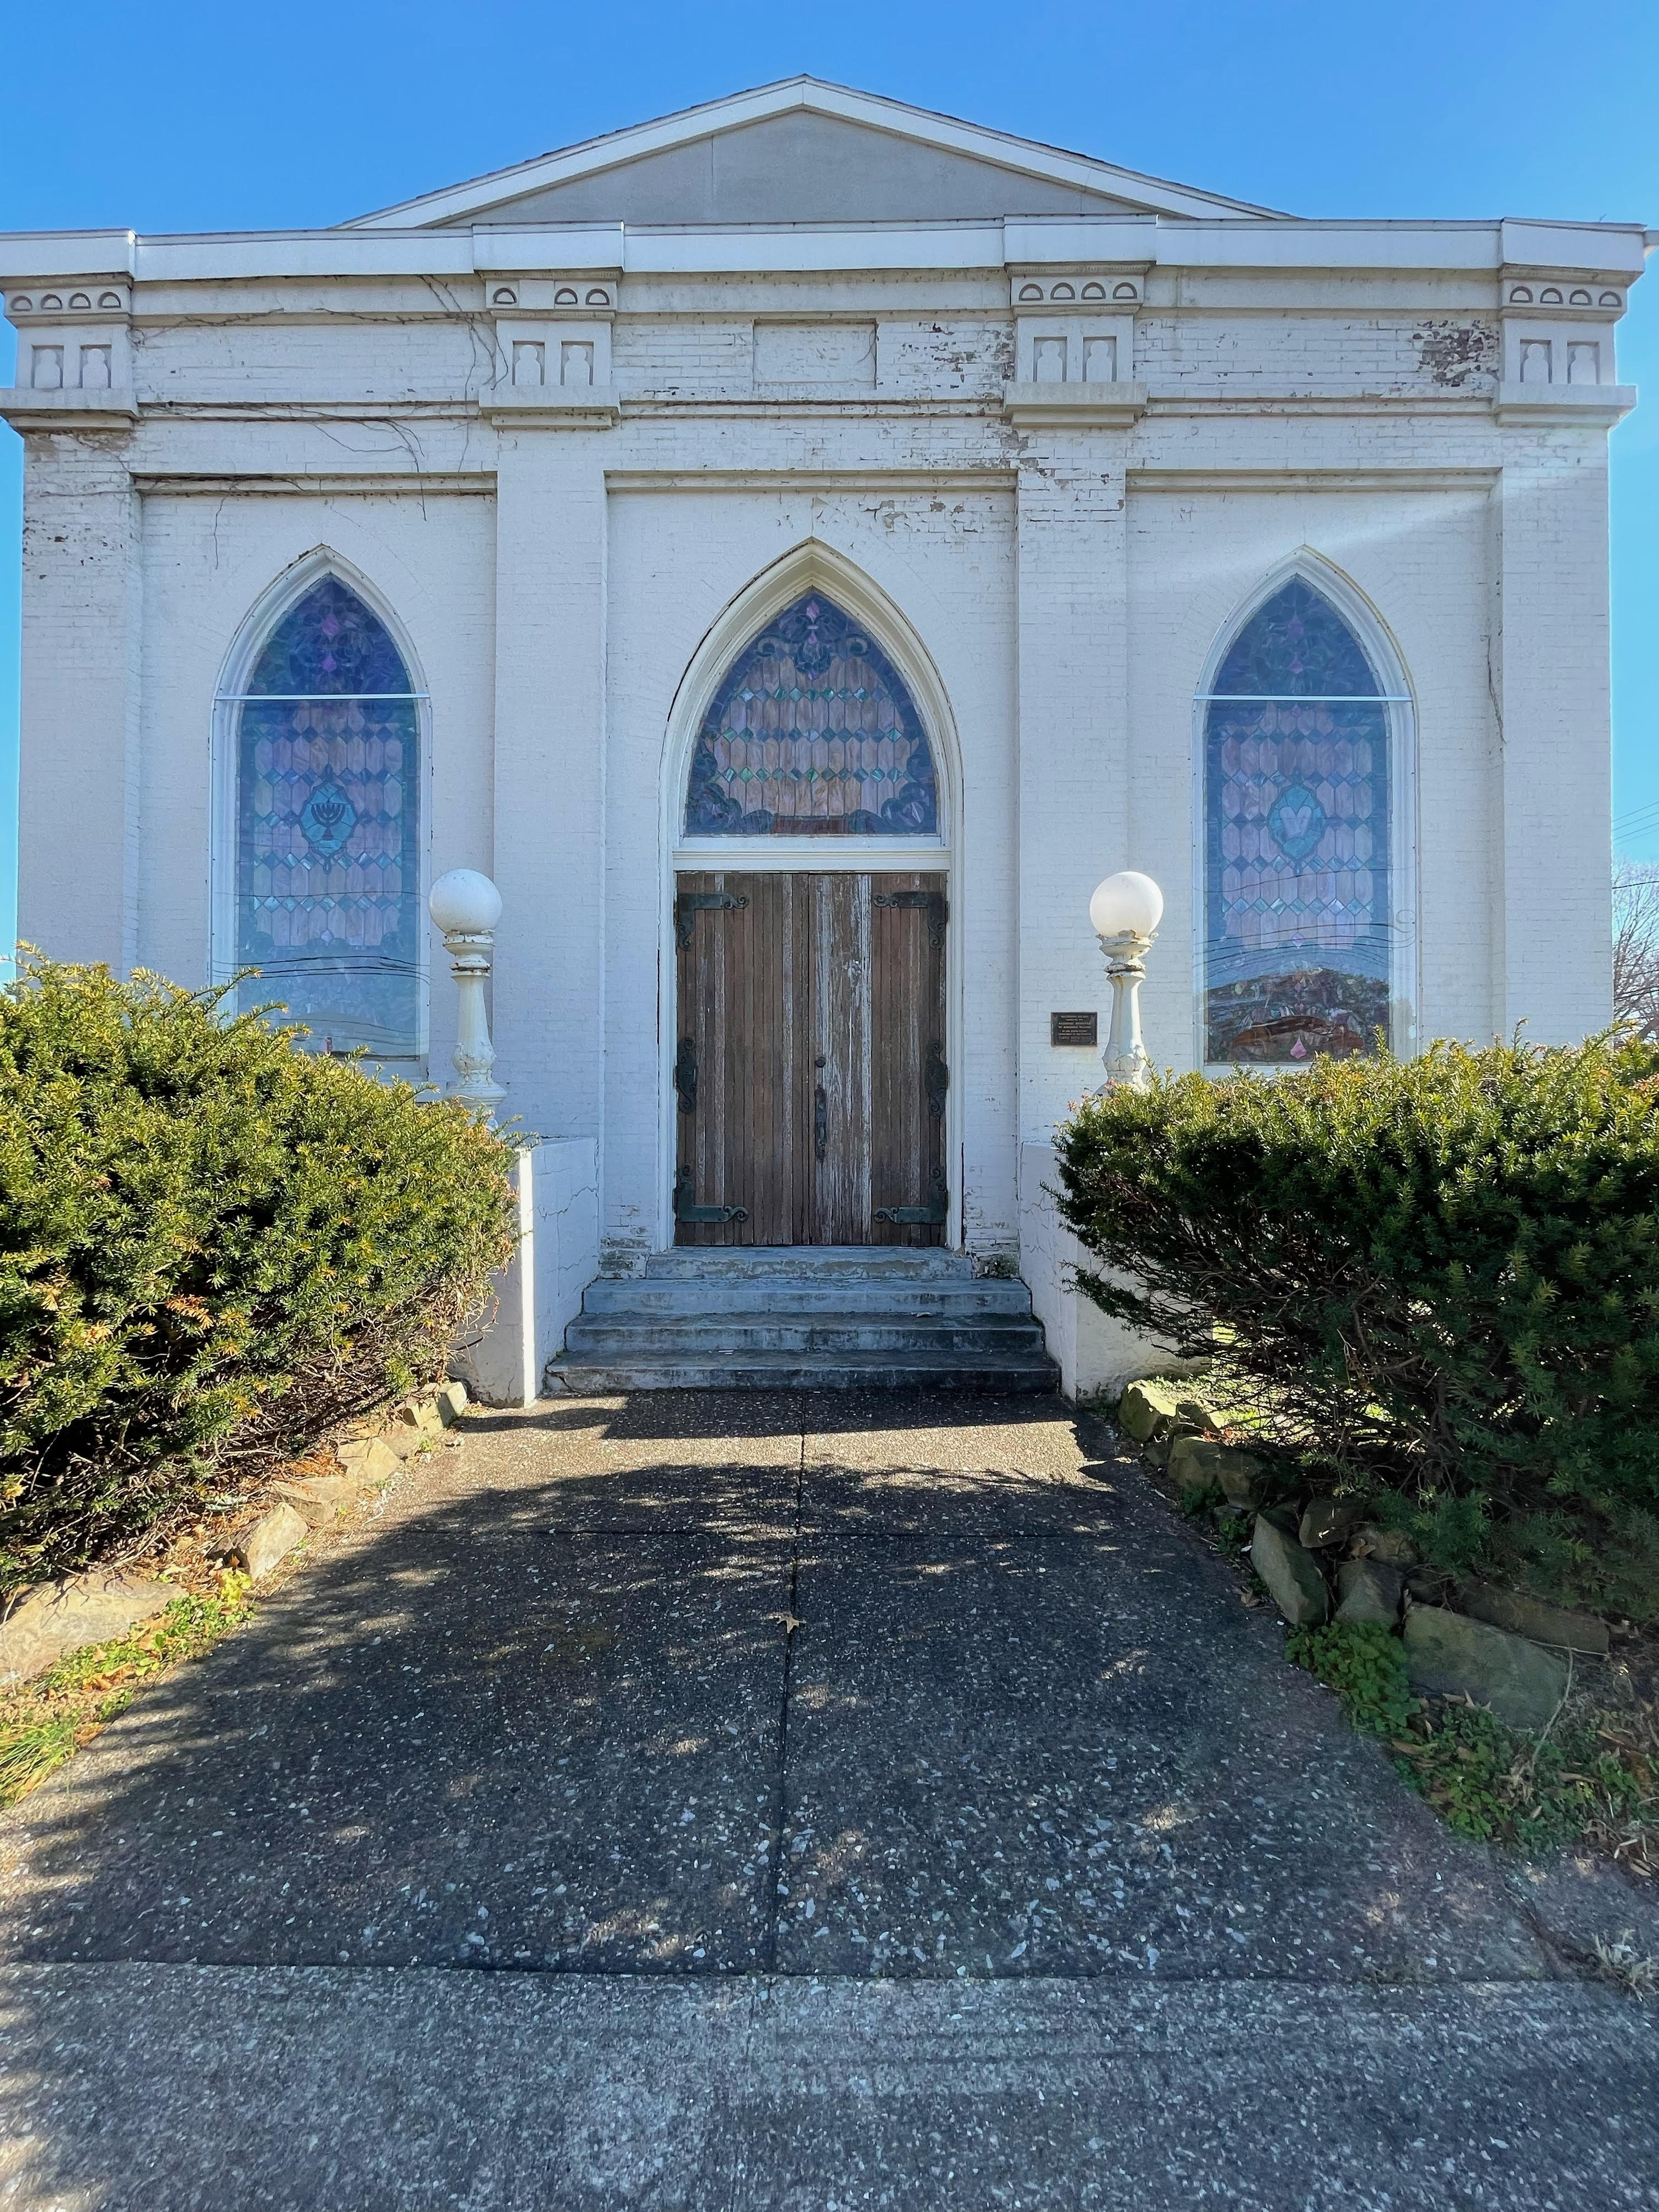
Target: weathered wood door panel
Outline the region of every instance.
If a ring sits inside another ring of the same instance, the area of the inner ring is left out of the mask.
[[[803,1150],[811,1144],[811,1107],[792,1034],[797,978],[807,969],[807,953],[788,876],[702,873],[678,878],[675,905],[678,984],[676,1213],[678,1242],[703,1244],[786,1244],[803,1241],[800,1203],[807,1190]]]
[[[804,1010],[812,1072],[814,1124],[811,1183],[810,1229],[805,1241],[823,1245],[866,1242],[871,1210],[869,1131],[871,1097],[870,914],[867,878],[828,874],[797,878],[799,894],[807,901],[811,958],[810,1002]]]
[[[677,1242],[696,1244],[939,1243],[945,1217],[944,879],[927,875],[701,873],[677,878]]]
[[[948,913],[943,878],[916,875],[872,878],[871,1188],[873,1192],[872,1242],[919,1245],[942,1243],[948,1195],[945,1154],[945,1118],[948,1082],[945,1042],[945,965]],[[903,1218],[919,1211],[936,1218],[921,1222]]]

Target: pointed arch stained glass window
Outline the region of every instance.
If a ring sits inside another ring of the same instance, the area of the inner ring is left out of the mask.
[[[1273,595],[1240,629],[1216,678],[1205,718],[1206,915],[1205,979],[1206,1059],[1212,1063],[1298,1064],[1319,1052],[1344,1055],[1371,1050],[1377,1031],[1389,1032],[1390,960],[1390,709],[1360,643],[1329,602],[1299,576]]]
[[[407,670],[385,625],[342,580],[328,575],[312,586],[277,623],[259,653],[237,711],[237,964],[260,971],[238,987],[243,1007],[279,1000],[311,1030],[313,1046],[342,1050],[362,1045],[381,1057],[411,1057],[419,1051],[419,799],[417,707]]]
[[[937,781],[928,738],[903,680],[872,635],[819,592],[793,604],[737,657],[706,716],[694,752],[688,783],[684,829],[687,836],[936,836],[938,829]]]

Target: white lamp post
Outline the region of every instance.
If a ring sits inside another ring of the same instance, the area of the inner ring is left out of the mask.
[[[1145,973],[1144,962],[1164,912],[1162,890],[1152,878],[1135,871],[1122,871],[1108,877],[1097,888],[1090,902],[1090,918],[1106,957],[1114,996],[1109,1038],[1103,1057],[1108,1080],[1145,1089],[1150,1081],[1150,1063],[1143,1045],[1139,1024],[1139,989]]]
[[[452,1057],[457,1077],[450,1090],[481,1114],[488,1116],[506,1096],[505,1089],[493,1081],[492,1072],[495,1055],[489,1029],[484,986],[491,969],[495,929],[503,904],[495,883],[481,872],[464,868],[448,871],[431,886],[428,908],[449,952],[459,999],[457,1039]]]

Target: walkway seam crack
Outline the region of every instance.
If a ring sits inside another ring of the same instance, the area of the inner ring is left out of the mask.
[[[798,1607],[804,1503],[805,1428],[803,1419],[799,1437],[796,1489],[793,1531],[778,1729],[766,1923],[762,1945],[762,1973],[776,1973],[785,1828],[787,1818],[787,1769],[794,1639],[798,1631]]]

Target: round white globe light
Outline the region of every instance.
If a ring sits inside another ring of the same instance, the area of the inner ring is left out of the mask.
[[[1106,939],[1127,934],[1149,937],[1156,931],[1164,912],[1164,896],[1157,883],[1142,872],[1124,870],[1108,877],[1097,887],[1090,903],[1090,920],[1097,935]]]
[[[479,871],[460,868],[449,871],[433,883],[428,896],[428,909],[434,923],[443,934],[480,934],[492,932],[502,912],[502,897],[494,883]]]

